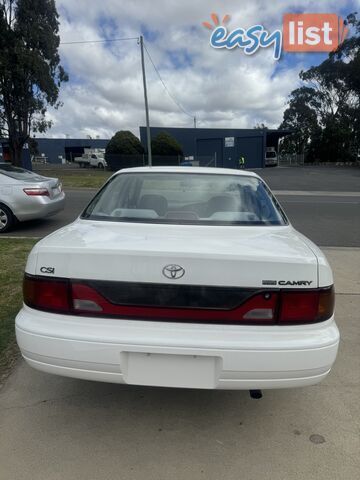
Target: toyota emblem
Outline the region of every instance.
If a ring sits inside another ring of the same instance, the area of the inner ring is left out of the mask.
[[[175,264],[169,264],[164,267],[162,271],[163,275],[169,279],[179,279],[184,276],[185,272],[185,269],[179,265]]]

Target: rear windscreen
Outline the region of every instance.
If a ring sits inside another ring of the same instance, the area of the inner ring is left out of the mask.
[[[0,174],[3,174],[11,178],[18,180],[43,181],[47,180],[45,178],[30,171],[19,167],[16,167],[12,165],[5,164],[1,164],[0,167]]]
[[[95,220],[158,223],[209,225],[283,225],[287,223],[286,218],[277,202],[263,182],[256,177],[241,175],[153,172],[122,173],[113,177],[98,194],[83,213],[82,218]]]

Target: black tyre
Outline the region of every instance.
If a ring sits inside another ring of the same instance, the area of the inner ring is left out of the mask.
[[[14,217],[10,209],[4,205],[0,204],[0,234],[6,232],[10,230],[14,224]]]
[[[98,164],[98,168],[100,169],[104,169],[104,165],[103,164],[99,162]]]

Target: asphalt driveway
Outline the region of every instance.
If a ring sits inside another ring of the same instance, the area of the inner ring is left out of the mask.
[[[290,167],[284,168],[280,167],[255,170],[270,186],[273,190],[294,190],[309,191],[332,192],[352,192],[360,190],[360,167],[312,166],[306,166],[302,167]]]

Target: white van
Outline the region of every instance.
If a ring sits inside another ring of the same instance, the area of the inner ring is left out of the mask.
[[[275,147],[268,147],[266,148],[265,159],[265,166],[277,166],[278,164],[278,160],[277,153],[275,149]]]

